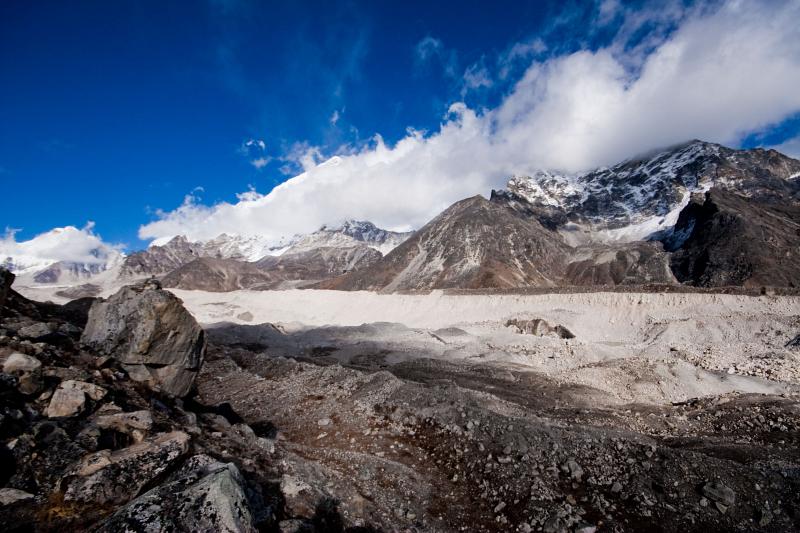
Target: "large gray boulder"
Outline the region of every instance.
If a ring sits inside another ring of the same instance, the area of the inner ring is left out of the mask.
[[[96,527],[93,531],[114,532],[209,531],[232,533],[248,533],[256,531],[246,497],[243,478],[234,464],[219,462],[205,455],[198,455],[191,458],[166,482],[141,495]]]
[[[182,397],[189,393],[202,364],[206,347],[205,333],[192,316],[184,307],[180,299],[162,288],[156,280],[148,280],[141,283],[124,287],[106,300],[97,300],[90,309],[87,323],[80,341],[100,354],[114,357],[122,364],[132,379],[147,383],[150,388],[173,396]]]

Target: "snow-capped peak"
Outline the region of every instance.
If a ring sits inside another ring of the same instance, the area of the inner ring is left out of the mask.
[[[8,232],[0,241],[0,264],[20,276],[34,275],[58,263],[62,271],[85,273],[97,273],[105,270],[111,265],[118,264],[123,255],[119,247],[106,243],[97,235],[93,233],[93,225],[89,224],[81,230],[73,226],[58,227],[40,234],[26,241],[16,241],[15,232]]]
[[[696,140],[627,160],[614,166],[575,174],[539,171],[529,176],[515,176],[508,182],[507,191],[500,191],[497,196],[513,201],[522,200],[541,215],[555,221],[565,239],[571,243],[643,240],[654,234],[669,230],[675,223],[680,209],[688,203],[691,194],[708,191],[712,186],[735,188],[741,193],[750,194],[758,190],[758,183],[753,177],[764,173],[767,168],[773,169],[776,177],[788,179],[798,162],[773,164],[767,150],[734,150],[715,144]]]

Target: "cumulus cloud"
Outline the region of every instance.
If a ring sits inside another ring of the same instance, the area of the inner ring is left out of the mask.
[[[59,261],[73,262],[89,264],[102,264],[117,256],[122,246],[105,243],[100,236],[94,232],[94,223],[90,222],[84,227],[80,229],[73,226],[68,226],[61,228],[55,228],[25,241],[16,241],[17,230],[7,228],[5,235],[0,238],[0,264],[11,258],[15,270],[39,269]]]
[[[312,230],[320,225],[351,217],[367,219],[387,228],[419,227],[456,200],[503,186],[510,174],[527,174],[539,168],[576,171],[614,163],[641,152],[695,138],[735,145],[748,133],[757,132],[800,110],[800,2],[760,2],[736,1],[679,12],[672,9],[651,16],[666,22],[641,39],[642,28],[649,28],[642,16],[623,13],[611,2],[602,17],[625,17],[619,38],[604,48],[539,57],[542,45],[529,50],[534,60],[495,109],[475,110],[454,102],[437,131],[425,133],[414,130],[394,145],[386,145],[378,135],[370,145],[321,164],[323,154],[312,146],[298,144],[294,157],[304,171],[266,194],[250,192],[233,203],[204,206],[192,201],[140,228],[141,238],[155,238],[183,234],[196,239],[211,238],[224,231],[279,237]],[[420,57],[429,58],[443,50],[440,42],[428,37],[416,48]]]

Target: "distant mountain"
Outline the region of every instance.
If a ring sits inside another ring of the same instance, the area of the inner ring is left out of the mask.
[[[5,248],[5,256],[0,255],[0,265],[16,274],[20,283],[55,284],[76,284],[115,268],[122,262],[124,255],[119,250],[104,243],[98,238],[72,226],[55,228],[23,243],[12,244],[10,248]],[[67,256],[71,259],[58,259]]]
[[[202,244],[189,242],[184,236],[177,236],[162,245],[152,245],[145,250],[133,253],[126,257],[120,269],[119,276],[125,278],[147,277],[148,276],[165,274],[200,257],[207,257]]]
[[[365,245],[378,251],[384,256],[411,236],[414,232],[396,232],[380,229],[370,222],[364,221],[349,220],[337,226],[323,226],[316,232],[297,238],[286,251],[299,252],[325,247],[335,247],[342,248],[360,245]]]
[[[592,242],[628,242],[666,237],[694,193],[703,193],[714,187],[749,197],[779,199],[796,188],[790,183],[800,175],[800,162],[773,150],[737,150],[702,141],[694,141],[623,162],[614,166],[573,175],[542,171],[530,176],[514,176],[503,191],[493,191],[492,200],[507,205],[538,220],[547,227],[559,231],[568,243],[576,245]]]
[[[544,228],[534,219],[524,218],[502,205],[490,202],[480,195],[456,203],[439,215],[377,263],[365,269],[322,284],[321,287],[350,290],[405,290],[416,289],[539,286],[556,286],[559,280],[553,274],[563,269],[569,248],[558,235]]]
[[[263,290],[302,285],[328,279],[370,265],[382,257],[379,252],[365,245],[360,245],[346,248],[324,247],[298,252],[286,253],[280,256],[268,256],[257,262],[247,262],[231,259],[204,257],[196,258],[172,270],[161,278],[163,286],[170,288],[224,292],[243,289],[256,290]]]
[[[670,270],[668,257],[660,243],[643,242],[611,245],[586,245],[576,248],[567,245],[559,233],[546,228],[533,218],[524,216],[505,205],[477,196],[456,203],[419,230],[415,235],[372,266],[319,284],[321,288],[348,290],[382,290],[386,291],[455,288],[503,288],[548,287],[571,285],[602,286],[651,283],[676,283]]]
[[[275,257],[269,256],[255,263],[259,268],[284,281],[316,281],[329,279],[349,272],[361,270],[379,261],[383,257],[380,252],[364,244],[343,247],[329,246],[298,250],[293,248],[280,256]]]
[[[193,290],[201,290],[213,292],[224,292],[245,289],[261,290],[273,287],[278,280],[252,263],[231,259],[204,257],[199,257],[171,271],[161,279],[163,287]]]
[[[321,275],[323,270],[330,269],[338,274],[353,269],[354,265],[349,263],[353,257],[368,257],[374,260],[392,249],[408,237],[411,233],[398,233],[380,229],[370,222],[350,220],[338,226],[324,226],[317,231],[304,236],[296,236],[287,242],[274,243],[264,238],[223,234],[209,241],[193,242],[182,236],[177,236],[162,244],[155,244],[142,251],[127,256],[120,270],[120,277],[129,278],[165,274],[199,258],[230,259],[253,262],[287,254],[300,254],[322,249],[327,251],[315,254],[311,253],[304,256],[311,261],[307,270],[319,277],[306,278],[317,280],[329,277]],[[283,263],[285,268],[297,270],[300,259],[296,257]],[[356,253],[351,249],[366,248],[377,252],[373,254],[362,252]]]
[[[506,191],[493,191],[491,202],[477,196],[454,204],[381,260],[366,269],[321,283],[319,287],[350,290],[397,290],[445,288],[505,288],[565,286],[610,286],[624,284],[688,284],[711,287],[730,285],[761,286],[798,286],[800,282],[800,162],[770,149],[735,150],[714,144],[695,141],[651,155],[575,176],[540,171],[533,176],[512,178]]]

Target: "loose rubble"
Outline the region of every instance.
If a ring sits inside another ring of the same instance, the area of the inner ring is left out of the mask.
[[[605,396],[589,388],[567,384],[524,368],[499,367],[490,361],[409,360],[383,369],[333,363],[325,358],[296,359],[273,356],[257,345],[242,345],[230,336],[211,334],[195,359],[188,355],[201,339],[190,321],[177,321],[189,328],[178,365],[179,381],[138,380],[139,367],[128,355],[135,352],[159,361],[159,341],[130,346],[136,327],[121,325],[122,356],[96,332],[88,337],[82,328],[97,304],[87,300],[64,307],[32,303],[10,290],[0,320],[0,528],[4,531],[228,531],[335,532],[406,531],[457,532],[790,531],[800,529],[800,405],[797,394],[724,394],[659,405],[604,402]],[[167,308],[177,305],[151,285],[123,292],[131,298],[166,302]],[[120,294],[108,299],[127,309]],[[127,320],[138,320],[136,313],[118,313]]]

